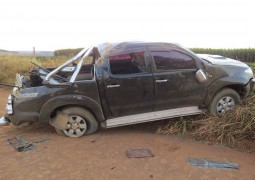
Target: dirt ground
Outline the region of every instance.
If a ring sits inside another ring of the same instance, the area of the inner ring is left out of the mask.
[[[174,135],[168,136],[156,135],[151,127],[154,123],[145,123],[145,124],[102,130],[92,135],[74,139],[57,135],[52,127],[45,125],[34,124],[21,127],[10,126],[0,127],[0,179],[255,179],[255,155],[240,152],[227,148],[208,145],[198,142],[190,141]],[[239,170],[209,168],[200,168],[191,166],[187,161],[190,157],[232,162],[239,164],[240,168]],[[34,141],[45,137],[49,138],[47,141],[37,144],[34,150],[19,152],[5,142],[8,139],[16,136],[19,135],[30,141]],[[149,148],[155,156],[151,158],[129,159],[126,156],[125,151],[129,149],[139,149],[142,148]],[[10,90],[1,88],[0,91],[0,116],[4,115],[6,99]]]

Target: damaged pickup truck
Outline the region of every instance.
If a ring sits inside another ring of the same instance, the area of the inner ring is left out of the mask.
[[[253,87],[254,82],[252,70],[245,64],[239,61],[220,56],[196,54],[176,44],[148,42],[123,42],[121,43],[107,43],[84,49],[73,58],[57,68],[47,69],[37,65],[37,69],[31,71],[28,77],[17,74],[17,81],[12,93],[8,98],[8,102],[6,106],[7,111],[5,117],[1,118],[1,122],[10,122],[17,125],[23,122],[35,122],[48,123],[54,127],[59,134],[71,137],[78,137],[95,132],[100,128],[109,128],[164,119],[198,114],[207,111],[213,115],[221,116],[226,111],[232,108],[248,95]]]

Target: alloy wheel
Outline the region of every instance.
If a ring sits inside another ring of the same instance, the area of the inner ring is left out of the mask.
[[[222,97],[217,104],[217,105],[216,109],[218,114],[221,115],[222,115],[228,110],[234,108],[235,104],[235,102],[233,98],[229,96],[224,96],[226,97]]]
[[[69,119],[67,124],[67,128],[64,130],[63,131],[65,134],[66,135],[70,137],[79,137],[85,134],[85,133],[87,129],[87,124],[85,120],[81,117],[77,115],[73,115],[69,116]]]

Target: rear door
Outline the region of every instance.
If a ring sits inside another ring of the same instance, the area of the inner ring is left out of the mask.
[[[206,94],[206,83],[199,83],[196,79],[195,74],[198,69],[196,61],[193,57],[185,52],[176,50],[168,49],[155,49],[151,48],[150,53],[152,57],[154,66],[153,74],[154,78],[154,88],[155,93],[154,102],[154,110],[159,110],[183,107],[193,106],[197,106],[202,104]]]
[[[106,97],[112,114],[112,117],[116,117],[140,113],[152,111],[153,109],[153,79],[151,70],[148,70],[148,65],[146,59],[146,52],[143,48],[139,49],[131,50],[128,52],[119,53],[115,55],[108,57],[109,64],[109,68],[108,77],[104,77]]]

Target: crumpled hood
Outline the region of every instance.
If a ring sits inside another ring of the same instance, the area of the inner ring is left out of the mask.
[[[247,67],[249,66],[242,62],[240,62],[240,61],[225,57],[218,55],[202,54],[198,54],[196,55],[203,59],[204,59],[214,65],[233,65],[238,66]]]

